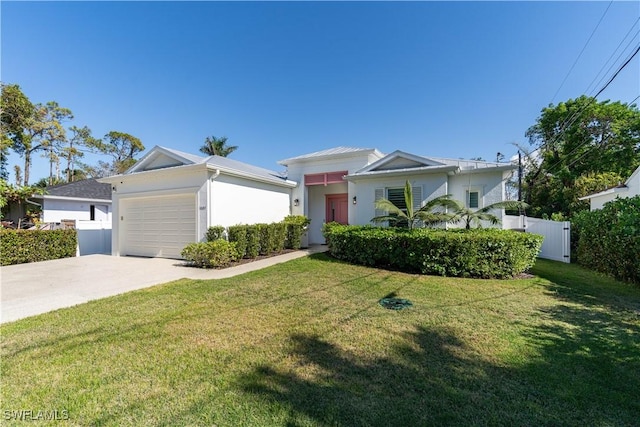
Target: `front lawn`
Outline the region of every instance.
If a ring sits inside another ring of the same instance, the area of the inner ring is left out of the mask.
[[[391,426],[444,425],[631,425],[638,424],[640,377],[640,289],[607,279],[572,265],[539,260],[533,272],[537,277],[514,280],[476,280],[413,275],[345,264],[318,254],[231,279],[215,281],[183,280],[66,309],[1,326],[1,423],[13,424],[15,418],[60,415],[68,425],[166,425],[241,426],[370,425]],[[380,298],[392,295],[411,300],[413,307],[402,311],[386,310],[377,303]]]

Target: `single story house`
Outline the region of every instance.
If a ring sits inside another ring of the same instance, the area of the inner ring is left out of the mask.
[[[406,179],[412,183],[416,207],[433,197],[448,194],[474,208],[479,208],[504,200],[506,181],[515,167],[511,164],[480,161],[424,157],[398,151],[386,155],[375,149],[339,147],[281,160],[279,164],[286,167],[286,172],[279,173],[220,156],[204,157],[156,146],[125,174],[99,179],[111,186],[113,205],[113,223],[112,254],[179,258],[182,248],[190,242],[202,241],[209,226],[281,221],[288,214],[305,215],[311,219],[308,237],[309,244],[325,243],[321,231],[323,223],[331,221],[353,224],[368,224],[377,213],[374,204],[375,199],[383,197],[404,203],[403,191]]]
[[[74,220],[111,222],[112,214],[112,192],[109,184],[99,182],[95,179],[87,179],[79,181],[48,187],[45,195],[35,195],[29,199],[42,204],[42,221],[48,223],[59,223],[63,220]]]
[[[640,165],[623,184],[613,187],[603,191],[579,198],[579,200],[590,200],[590,211],[600,209],[608,202],[620,198],[629,198],[640,195]]]

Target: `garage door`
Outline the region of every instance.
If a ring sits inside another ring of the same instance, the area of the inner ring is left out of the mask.
[[[160,197],[138,198],[123,200],[121,217],[122,255],[172,258],[180,258],[180,252],[188,244],[196,240],[196,210],[194,194],[186,194]]]

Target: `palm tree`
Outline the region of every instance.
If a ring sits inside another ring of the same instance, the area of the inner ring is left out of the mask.
[[[216,138],[214,135],[210,137],[206,137],[204,145],[200,149],[201,152],[210,155],[216,155],[226,157],[233,152],[239,147],[237,146],[227,146],[227,137]]]
[[[491,225],[496,225],[500,223],[500,219],[489,211],[497,209],[526,209],[529,205],[520,201],[507,201],[497,202],[480,209],[474,210],[463,205],[462,202],[455,200],[456,205],[453,215],[452,223],[463,222],[465,223],[465,228],[470,229],[472,224],[476,224],[479,229],[481,226],[481,221],[488,221]]]
[[[397,206],[392,202],[385,198],[378,199],[375,203],[376,209],[386,211],[386,215],[376,216],[370,220],[375,223],[389,222],[389,224],[396,225],[406,223],[409,229],[414,229],[419,221],[428,226],[449,222],[454,218],[454,215],[443,210],[435,210],[438,208],[456,208],[460,207],[457,201],[450,199],[451,195],[443,195],[430,200],[417,210],[414,210],[412,188],[408,180],[405,184],[404,194],[406,209]]]

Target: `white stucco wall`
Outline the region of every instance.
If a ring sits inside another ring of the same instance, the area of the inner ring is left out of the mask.
[[[112,213],[111,202],[98,200],[94,201],[62,200],[52,200],[44,199],[42,203],[43,207],[43,213],[42,222],[53,222],[58,223],[62,220],[90,220],[90,206],[95,205],[95,220],[112,221]]]
[[[640,166],[630,177],[625,184],[626,188],[612,190],[609,192],[590,198],[590,210],[603,209],[604,204],[617,198],[631,198],[640,195]]]
[[[211,180],[210,191],[210,225],[218,225],[227,226],[241,224],[270,223],[282,221],[290,212],[290,201],[291,189],[232,176],[221,175]]]
[[[430,174],[388,177],[371,179],[365,179],[354,182],[355,192],[357,199],[357,204],[351,206],[353,217],[353,224],[365,225],[366,224],[372,224],[370,220],[375,216],[375,190],[389,188],[404,188],[406,182],[408,179],[412,187],[422,187],[422,200],[425,201],[447,194],[448,189],[446,172],[438,174]]]
[[[509,172],[495,171],[494,172],[478,173],[465,173],[454,175],[449,177],[449,194],[452,194],[452,198],[460,201],[465,202],[467,190],[475,191],[478,190],[481,196],[479,200],[479,209],[504,200],[505,188],[505,184]],[[492,213],[500,218],[504,215],[504,210],[497,210]],[[463,226],[464,224],[460,223],[456,226]],[[489,226],[489,224],[483,224],[483,226]]]

